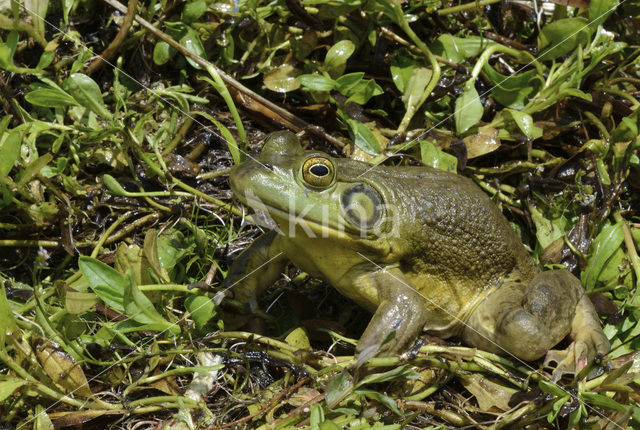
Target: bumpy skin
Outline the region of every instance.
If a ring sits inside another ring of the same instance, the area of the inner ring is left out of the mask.
[[[295,134],[277,131],[269,136],[257,161],[249,160],[234,169],[230,177],[232,191],[245,203],[267,212],[276,222],[281,232],[266,234],[241,254],[231,269],[227,281],[235,296],[255,310],[259,294],[277,278],[287,260],[312,275],[326,280],[342,293],[374,314],[357,347],[360,362],[374,356],[394,354],[408,349],[422,331],[443,337],[460,336],[467,344],[528,360],[540,358],[568,334],[573,342],[567,351],[551,351],[547,357],[558,363],[557,375],[578,370],[597,353],[609,351],[609,344],[601,329],[599,320],[579,281],[567,271],[549,271],[541,273],[500,211],[472,181],[462,176],[426,167],[374,167],[354,160],[333,158],[319,152],[303,151]],[[320,186],[307,182],[305,161],[311,158],[327,160],[334,178]],[[361,203],[359,216],[350,216],[345,204]],[[370,208],[379,204],[385,205],[381,212]]]

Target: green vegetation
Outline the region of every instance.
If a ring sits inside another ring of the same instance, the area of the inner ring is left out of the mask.
[[[640,258],[640,193],[640,7],[631,1],[599,0],[550,3],[482,1],[456,4],[437,1],[400,3],[396,0],[274,0],[148,2],[12,0],[0,4],[0,293],[0,426],[41,429],[84,424],[95,428],[130,427],[143,420],[162,422],[161,428],[285,427],[348,428],[421,428],[531,426],[599,428],[637,428],[640,424]],[[308,146],[374,163],[413,164],[420,162],[470,176],[500,205],[541,265],[564,265],[579,276],[603,318],[614,350],[577,377],[553,384],[543,363],[523,364],[462,346],[429,342],[410,357],[373,359],[356,372],[352,349],[368,316],[329,287],[293,269],[262,298],[268,338],[237,331],[238,302],[216,300],[230,260],[259,233],[242,225],[243,209],[232,202],[225,174],[257,146],[266,132],[284,128],[304,132]]]

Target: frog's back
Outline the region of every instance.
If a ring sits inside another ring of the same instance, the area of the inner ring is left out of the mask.
[[[407,269],[422,273],[432,273],[440,278],[464,281],[470,286],[483,287],[507,275],[520,277],[526,281],[530,280],[538,271],[516,233],[498,208],[484,192],[468,178],[452,173],[427,167],[382,167],[371,172],[372,180],[385,188],[398,212],[396,233],[404,250],[401,262]]]

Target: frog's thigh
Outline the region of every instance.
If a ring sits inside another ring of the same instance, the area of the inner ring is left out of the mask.
[[[252,312],[258,311],[257,299],[262,292],[279,278],[286,264],[286,257],[280,242],[281,238],[275,231],[269,231],[257,239],[235,259],[225,280],[225,289],[235,299],[248,305]]]
[[[465,341],[480,348],[503,354],[507,352],[525,360],[533,360],[541,357],[569,333],[580,293],[573,284],[574,277],[566,271],[548,271],[538,274],[529,285],[518,282],[506,282],[484,300],[472,314],[463,333]]]

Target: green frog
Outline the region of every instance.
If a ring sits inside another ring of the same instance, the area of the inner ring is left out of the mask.
[[[374,356],[387,356],[404,352],[411,347],[422,332],[445,338],[456,336],[468,345],[529,361],[543,357],[556,363],[555,377],[579,371],[597,354],[605,354],[611,347],[602,330],[599,318],[578,279],[566,270],[541,271],[527,252],[516,233],[496,205],[469,179],[456,174],[428,167],[402,167],[374,166],[353,160],[333,157],[321,152],[304,150],[295,134],[282,130],[268,135],[259,156],[235,167],[230,175],[231,189],[243,203],[269,215],[275,229],[263,235],[237,257],[228,274],[226,285],[234,297],[246,304],[250,312],[258,311],[258,296],[279,278],[287,263],[292,263],[312,276],[324,279],[340,292],[371,312],[373,316],[355,348],[359,364]],[[568,348],[560,351],[551,349],[568,335],[570,342]]]

